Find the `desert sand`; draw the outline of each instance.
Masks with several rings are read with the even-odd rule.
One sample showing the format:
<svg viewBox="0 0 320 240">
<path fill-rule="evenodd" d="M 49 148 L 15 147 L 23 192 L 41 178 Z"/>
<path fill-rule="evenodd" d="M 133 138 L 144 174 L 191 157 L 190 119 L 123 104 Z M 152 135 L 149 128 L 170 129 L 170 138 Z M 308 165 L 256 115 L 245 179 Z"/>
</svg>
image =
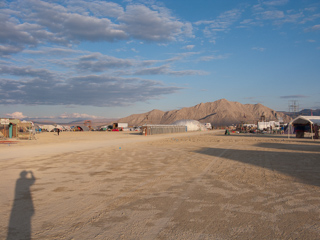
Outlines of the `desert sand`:
<svg viewBox="0 0 320 240">
<path fill-rule="evenodd" d="M 149 136 L 143 136 L 129 132 L 62 132 L 58 137 L 56 133 L 42 133 L 37 135 L 37 140 L 26 140 L 13 144 L 0 144 L 0 239 L 176 239 L 320 239 L 320 140 L 288 138 L 282 135 L 269 135 L 233 134 L 226 137 L 221 130 L 191 133 Z"/>
</svg>

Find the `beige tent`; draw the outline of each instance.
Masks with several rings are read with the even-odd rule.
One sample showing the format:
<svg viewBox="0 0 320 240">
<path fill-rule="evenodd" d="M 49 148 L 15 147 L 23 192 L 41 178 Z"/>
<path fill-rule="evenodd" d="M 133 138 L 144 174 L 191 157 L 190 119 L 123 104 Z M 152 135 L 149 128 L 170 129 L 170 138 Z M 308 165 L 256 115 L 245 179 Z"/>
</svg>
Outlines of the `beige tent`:
<svg viewBox="0 0 320 240">
<path fill-rule="evenodd" d="M 53 125 L 42 125 L 39 127 L 43 130 L 47 130 L 46 131 L 50 132 L 56 127 Z"/>
</svg>

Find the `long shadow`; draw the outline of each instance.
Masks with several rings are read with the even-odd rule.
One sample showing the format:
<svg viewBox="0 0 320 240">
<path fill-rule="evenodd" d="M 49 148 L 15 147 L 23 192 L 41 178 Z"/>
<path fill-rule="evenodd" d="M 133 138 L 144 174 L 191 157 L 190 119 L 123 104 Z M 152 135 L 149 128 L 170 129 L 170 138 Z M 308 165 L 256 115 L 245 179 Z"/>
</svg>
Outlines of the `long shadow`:
<svg viewBox="0 0 320 240">
<path fill-rule="evenodd" d="M 264 134 L 248 133 L 241 133 L 239 134 L 233 133 L 232 132 L 230 136 L 235 137 L 239 137 L 244 138 L 242 137 L 253 138 L 269 138 L 284 139 L 288 139 L 288 136 L 284 134 Z M 293 137 L 290 138 L 293 139 Z M 227 137 L 229 137 L 228 135 Z"/>
<path fill-rule="evenodd" d="M 142 135 L 141 132 L 136 131 L 134 132 L 130 132 L 127 134 L 132 135 Z"/>
<path fill-rule="evenodd" d="M 22 239 L 27 240 L 31 239 L 31 219 L 34 213 L 34 209 L 32 197 L 30 190 L 30 188 L 34 183 L 36 179 L 31 171 L 22 171 L 20 174 L 20 178 L 16 180 L 15 194 L 13 206 L 11 212 L 8 228 L 7 240 L 11 240 Z M 30 177 L 26 176 L 30 175 Z"/>
<path fill-rule="evenodd" d="M 279 144 L 271 143 L 259 143 L 254 146 L 256 146 L 264 148 L 268 148 L 284 150 L 304 151 L 311 152 L 320 152 L 320 150 L 319 145 L 310 145 L 292 144 L 287 144 L 283 143 Z"/>
<path fill-rule="evenodd" d="M 227 138 L 233 137 L 248 138 L 253 138 L 270 139 L 274 139 L 280 140 L 282 139 L 286 141 L 289 140 L 291 141 L 289 142 L 306 143 L 320 144 L 320 140 L 318 139 L 313 139 L 310 137 L 301 138 L 297 138 L 294 136 L 290 136 L 290 138 L 285 134 L 280 135 L 278 134 L 263 134 L 243 133 L 239 134 L 231 133 L 231 135 L 229 136 L 224 136 Z"/>
<path fill-rule="evenodd" d="M 295 181 L 311 185 L 320 186 L 320 155 L 317 153 L 288 152 L 268 151 L 247 150 L 229 149 L 225 154 L 221 156 L 221 151 L 226 149 L 220 148 L 202 148 L 194 152 L 208 155 L 210 156 L 227 158 L 234 161 L 240 162 L 257 166 L 263 168 L 267 168 L 273 171 L 280 172 L 288 176 L 293 177 Z"/>
</svg>

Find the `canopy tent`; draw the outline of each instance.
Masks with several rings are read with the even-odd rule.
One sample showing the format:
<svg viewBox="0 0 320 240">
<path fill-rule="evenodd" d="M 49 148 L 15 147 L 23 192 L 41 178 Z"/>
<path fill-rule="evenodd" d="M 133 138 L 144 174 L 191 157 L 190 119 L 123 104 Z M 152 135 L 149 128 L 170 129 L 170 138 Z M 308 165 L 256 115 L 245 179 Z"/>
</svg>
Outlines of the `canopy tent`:
<svg viewBox="0 0 320 240">
<path fill-rule="evenodd" d="M 90 131 L 89 127 L 82 125 L 81 126 L 77 125 L 78 126 L 72 126 L 71 129 L 73 131 Z"/>
<path fill-rule="evenodd" d="M 298 131 L 302 132 L 303 134 L 306 130 L 306 128 L 309 132 L 309 127 L 313 139 L 313 133 L 312 135 L 313 130 L 313 126 L 317 126 L 315 127 L 316 131 L 316 137 L 318 134 L 318 126 L 320 126 L 320 116 L 298 116 L 298 117 L 292 120 L 289 124 L 289 126 L 292 126 L 298 129 Z M 289 137 L 289 134 L 288 135 Z M 297 135 L 298 137 L 298 134 Z"/>
<path fill-rule="evenodd" d="M 55 128 L 55 129 L 59 129 L 61 131 L 65 130 L 64 129 L 64 127 L 60 125 L 56 125 Z"/>
<path fill-rule="evenodd" d="M 49 132 L 50 132 L 56 127 L 53 125 L 40 125 L 39 127 L 43 130 L 45 130 Z"/>
<path fill-rule="evenodd" d="M 297 118 L 293 119 L 290 123 L 290 124 L 295 125 L 300 124 L 304 125 L 311 124 L 315 124 L 320 125 L 320 116 L 298 116 Z"/>
</svg>

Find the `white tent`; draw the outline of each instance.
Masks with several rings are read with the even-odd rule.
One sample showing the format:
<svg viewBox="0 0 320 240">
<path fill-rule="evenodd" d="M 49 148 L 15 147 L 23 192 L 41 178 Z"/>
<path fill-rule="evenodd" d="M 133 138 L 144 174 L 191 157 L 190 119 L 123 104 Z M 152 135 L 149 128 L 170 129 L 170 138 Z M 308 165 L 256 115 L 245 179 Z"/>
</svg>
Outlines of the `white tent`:
<svg viewBox="0 0 320 240">
<path fill-rule="evenodd" d="M 320 116 L 298 116 L 298 117 L 292 120 L 289 124 L 289 126 L 299 126 L 303 125 L 305 126 L 309 125 L 311 130 L 312 138 L 313 140 L 312 127 L 314 125 L 320 126 Z M 288 136 L 289 138 L 289 133 Z"/>
<path fill-rule="evenodd" d="M 56 125 L 55 128 L 60 130 L 61 131 L 65 130 L 63 129 L 65 128 L 61 125 Z"/>
<path fill-rule="evenodd" d="M 42 128 L 40 129 L 47 130 L 49 132 L 50 132 L 56 127 L 52 125 L 42 125 L 38 127 Z"/>
<path fill-rule="evenodd" d="M 66 125 L 63 126 L 64 130 L 69 131 L 71 130 L 71 127 Z"/>
<path fill-rule="evenodd" d="M 313 125 L 315 124 L 320 125 L 320 116 L 298 116 L 298 117 L 294 119 L 289 123 L 293 125 L 296 124 L 313 124 Z"/>
<path fill-rule="evenodd" d="M 207 131 L 207 129 L 203 124 L 198 121 L 194 120 L 190 120 L 186 119 L 188 120 L 179 120 L 174 122 L 173 125 L 187 126 L 185 127 L 187 127 L 187 131 Z"/>
<path fill-rule="evenodd" d="M 280 123 L 281 122 L 270 121 L 268 122 L 258 122 L 257 128 L 260 130 L 266 129 L 269 128 L 273 127 L 271 128 L 273 129 L 279 129 Z"/>
</svg>

